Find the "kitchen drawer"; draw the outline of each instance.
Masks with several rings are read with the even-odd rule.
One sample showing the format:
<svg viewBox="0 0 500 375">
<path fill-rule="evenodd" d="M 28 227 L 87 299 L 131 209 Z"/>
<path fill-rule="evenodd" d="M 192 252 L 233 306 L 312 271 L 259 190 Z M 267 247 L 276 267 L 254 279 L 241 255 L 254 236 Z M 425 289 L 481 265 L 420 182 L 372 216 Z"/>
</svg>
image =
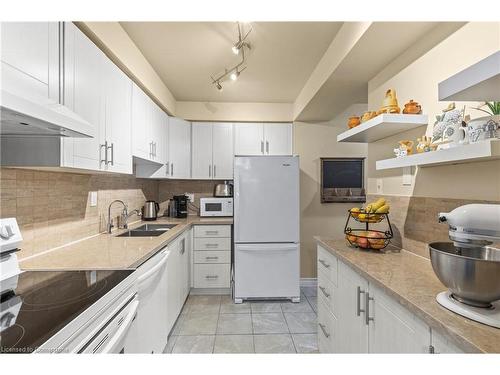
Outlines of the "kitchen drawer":
<svg viewBox="0 0 500 375">
<path fill-rule="evenodd" d="M 194 264 L 194 288 L 230 288 L 230 264 Z"/>
<path fill-rule="evenodd" d="M 318 265 L 317 263 L 318 272 L 323 271 L 333 285 L 337 287 L 338 266 L 338 262 L 336 257 L 326 250 L 320 246 L 318 246 L 317 251 L 317 257 Z"/>
<path fill-rule="evenodd" d="M 194 238 L 202 238 L 209 237 L 207 238 L 220 237 L 224 237 L 231 238 L 231 225 L 198 225 L 194 227 Z"/>
<path fill-rule="evenodd" d="M 231 251 L 213 251 L 194 251 L 194 263 L 197 264 L 227 264 L 231 263 Z"/>
<path fill-rule="evenodd" d="M 336 353 L 335 342 L 335 337 L 337 329 L 337 320 L 334 315 L 330 312 L 328 308 L 321 298 L 318 298 L 318 341 L 319 353 Z"/>
<path fill-rule="evenodd" d="M 334 301 L 334 297 L 337 292 L 336 288 L 325 273 L 321 269 L 318 273 L 318 279 L 317 281 L 318 285 L 317 296 L 318 294 L 318 299 L 322 299 L 331 312 L 336 316 L 336 307 Z"/>
<path fill-rule="evenodd" d="M 210 250 L 214 251 L 217 250 L 222 251 L 220 250 L 231 251 L 231 238 L 194 238 L 194 250 L 197 251 L 206 250 Z"/>
</svg>

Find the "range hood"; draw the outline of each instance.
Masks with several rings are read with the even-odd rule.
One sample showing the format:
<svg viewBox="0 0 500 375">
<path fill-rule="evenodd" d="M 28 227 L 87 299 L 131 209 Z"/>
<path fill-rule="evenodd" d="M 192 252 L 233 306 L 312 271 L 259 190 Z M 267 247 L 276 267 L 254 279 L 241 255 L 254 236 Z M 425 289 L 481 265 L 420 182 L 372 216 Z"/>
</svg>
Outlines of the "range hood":
<svg viewBox="0 0 500 375">
<path fill-rule="evenodd" d="M 17 137 L 21 136 L 68 137 L 94 138 L 96 134 L 96 128 L 89 123 L 61 104 L 42 104 L 31 101 L 6 91 L 2 90 L 0 94 L 0 134 L 2 137 L 13 136 Z"/>
<path fill-rule="evenodd" d="M 500 50 L 474 64 L 449 78 L 439 83 L 438 88 L 440 101 L 500 101 Z"/>
</svg>

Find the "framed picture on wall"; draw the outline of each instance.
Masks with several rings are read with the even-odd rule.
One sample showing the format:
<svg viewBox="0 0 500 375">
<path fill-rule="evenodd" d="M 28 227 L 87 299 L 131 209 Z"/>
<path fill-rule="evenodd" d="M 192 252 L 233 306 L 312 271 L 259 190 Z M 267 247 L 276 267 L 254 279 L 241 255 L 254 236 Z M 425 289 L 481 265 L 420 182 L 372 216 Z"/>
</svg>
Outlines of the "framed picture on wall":
<svg viewBox="0 0 500 375">
<path fill-rule="evenodd" d="M 365 158 L 321 158 L 321 203 L 335 203 L 362 202 L 366 202 L 366 196 L 364 182 L 364 162 Z"/>
</svg>

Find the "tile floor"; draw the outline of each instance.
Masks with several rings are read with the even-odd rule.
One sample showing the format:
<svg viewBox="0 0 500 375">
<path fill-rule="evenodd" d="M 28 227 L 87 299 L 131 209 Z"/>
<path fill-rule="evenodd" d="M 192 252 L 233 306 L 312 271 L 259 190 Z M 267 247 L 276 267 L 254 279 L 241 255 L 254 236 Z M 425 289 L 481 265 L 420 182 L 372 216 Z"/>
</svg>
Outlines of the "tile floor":
<svg viewBox="0 0 500 375">
<path fill-rule="evenodd" d="M 241 304 L 234 304 L 229 296 L 225 295 L 209 296 L 189 296 L 173 329 L 164 352 L 169 353 L 317 353 L 317 299 L 315 287 L 303 287 L 300 304 L 282 301 L 248 302 Z"/>
</svg>

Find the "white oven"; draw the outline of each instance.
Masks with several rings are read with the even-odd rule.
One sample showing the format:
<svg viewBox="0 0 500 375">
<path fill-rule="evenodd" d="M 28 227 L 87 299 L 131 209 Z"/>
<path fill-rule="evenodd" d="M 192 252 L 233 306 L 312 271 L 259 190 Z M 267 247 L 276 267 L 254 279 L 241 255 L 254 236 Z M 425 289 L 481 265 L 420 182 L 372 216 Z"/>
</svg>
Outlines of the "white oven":
<svg viewBox="0 0 500 375">
<path fill-rule="evenodd" d="M 233 217 L 233 197 L 211 197 L 209 198 L 200 198 L 200 217 L 211 217 L 215 216 L 226 217 Z"/>
</svg>

